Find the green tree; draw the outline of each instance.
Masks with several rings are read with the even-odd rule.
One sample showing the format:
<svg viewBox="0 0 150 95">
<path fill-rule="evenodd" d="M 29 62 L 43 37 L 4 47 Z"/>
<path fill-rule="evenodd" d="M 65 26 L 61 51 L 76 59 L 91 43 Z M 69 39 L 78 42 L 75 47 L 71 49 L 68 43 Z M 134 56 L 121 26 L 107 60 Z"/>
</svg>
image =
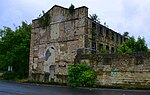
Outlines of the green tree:
<svg viewBox="0 0 150 95">
<path fill-rule="evenodd" d="M 135 38 L 133 36 L 131 37 L 129 37 L 124 43 L 117 47 L 117 52 L 122 53 L 136 52 L 147 52 L 148 50 L 148 48 L 144 38 L 138 37 L 138 38 L 136 41 Z"/>
<path fill-rule="evenodd" d="M 138 38 L 135 44 L 135 51 L 146 51 L 147 53 L 148 49 L 148 48 L 144 38 L 138 37 Z"/>
<path fill-rule="evenodd" d="M 129 38 L 129 32 L 124 32 L 123 36 L 126 38 Z"/>
<path fill-rule="evenodd" d="M 3 30 L 2 30 L 5 34 L 6 35 L 2 37 L 0 43 L 0 69 L 3 70 L 7 71 L 7 67 L 9 66 L 13 66 L 13 70 L 18 76 L 23 77 L 28 76 L 28 65 L 29 59 L 30 43 L 31 28 L 31 24 L 28 25 L 26 22 L 22 22 L 22 25 L 20 26 L 14 31 L 7 27 Z"/>
<path fill-rule="evenodd" d="M 132 49 L 128 47 L 126 43 L 124 43 L 118 47 L 117 48 L 117 52 L 122 53 L 128 53 L 132 52 Z"/>
<path fill-rule="evenodd" d="M 69 8 L 69 12 L 72 14 L 74 11 L 75 7 L 72 3 Z"/>
<path fill-rule="evenodd" d="M 85 64 L 75 64 L 77 65 L 73 65 L 68 68 L 68 84 L 73 87 L 74 87 L 81 86 L 79 87 L 88 86 L 93 86 L 95 81 L 96 76 L 94 72 Z"/>
<path fill-rule="evenodd" d="M 91 15 L 90 16 L 91 20 L 96 22 L 99 23 L 100 23 L 100 19 L 99 19 L 97 14 L 93 14 Z"/>
</svg>

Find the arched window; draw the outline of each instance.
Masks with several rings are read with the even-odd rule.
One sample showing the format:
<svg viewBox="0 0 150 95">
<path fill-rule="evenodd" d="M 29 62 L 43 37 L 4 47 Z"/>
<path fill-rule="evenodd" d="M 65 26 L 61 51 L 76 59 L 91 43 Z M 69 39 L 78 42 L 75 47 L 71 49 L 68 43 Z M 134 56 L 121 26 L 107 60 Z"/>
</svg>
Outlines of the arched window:
<svg viewBox="0 0 150 95">
<path fill-rule="evenodd" d="M 50 49 L 48 49 L 45 54 L 45 56 L 46 62 L 51 55 L 51 52 L 48 50 Z"/>
</svg>

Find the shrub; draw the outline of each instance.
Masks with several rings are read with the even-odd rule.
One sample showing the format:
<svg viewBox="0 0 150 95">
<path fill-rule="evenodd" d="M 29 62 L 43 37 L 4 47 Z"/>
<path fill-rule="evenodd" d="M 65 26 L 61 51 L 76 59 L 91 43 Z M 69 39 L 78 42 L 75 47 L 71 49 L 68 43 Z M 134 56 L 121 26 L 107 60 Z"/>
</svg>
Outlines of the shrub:
<svg viewBox="0 0 150 95">
<path fill-rule="evenodd" d="M 69 8 L 69 12 L 72 14 L 74 11 L 75 7 L 72 3 Z"/>
<path fill-rule="evenodd" d="M 16 75 L 16 73 L 14 72 L 5 72 L 3 76 L 4 79 L 8 80 L 15 79 Z"/>
<path fill-rule="evenodd" d="M 96 76 L 94 72 L 95 71 L 93 71 L 85 64 L 80 64 L 82 63 L 74 65 L 73 65 L 68 68 L 68 85 L 73 87 L 77 87 L 90 86 L 90 87 L 94 85 L 95 80 Z"/>
</svg>

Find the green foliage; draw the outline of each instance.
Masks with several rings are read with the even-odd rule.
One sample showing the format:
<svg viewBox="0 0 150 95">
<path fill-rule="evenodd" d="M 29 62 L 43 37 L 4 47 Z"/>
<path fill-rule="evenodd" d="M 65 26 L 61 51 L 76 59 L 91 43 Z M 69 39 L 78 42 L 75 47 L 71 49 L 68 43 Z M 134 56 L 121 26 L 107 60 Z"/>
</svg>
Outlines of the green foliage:
<svg viewBox="0 0 150 95">
<path fill-rule="evenodd" d="M 9 66 L 13 66 L 13 71 L 19 75 L 21 77 L 27 77 L 28 75 L 28 65 L 29 59 L 30 43 L 31 28 L 31 24 L 28 25 L 26 22 L 22 22 L 22 25 L 20 26 L 14 31 L 7 27 L 2 30 L 5 34 L 1 39 L 0 44 L 0 70 L 5 71 L 7 71 L 7 67 Z"/>
<path fill-rule="evenodd" d="M 99 20 L 98 15 L 94 14 L 90 15 L 91 20 L 96 22 L 99 23 L 100 23 L 100 18 Z"/>
<path fill-rule="evenodd" d="M 71 15 L 74 11 L 75 7 L 72 3 L 69 8 L 69 13 L 71 13 Z"/>
<path fill-rule="evenodd" d="M 14 72 L 6 72 L 3 74 L 3 78 L 7 80 L 15 79 L 17 74 Z"/>
<path fill-rule="evenodd" d="M 129 32 L 124 32 L 123 36 L 126 38 L 129 38 Z"/>
<path fill-rule="evenodd" d="M 95 81 L 96 76 L 94 72 L 85 64 L 80 64 L 82 63 L 74 65 L 73 65 L 68 68 L 68 82 L 69 86 L 76 87 L 91 86 L 93 86 Z"/>
<path fill-rule="evenodd" d="M 122 53 L 129 53 L 133 51 L 124 43 L 118 47 L 117 48 L 117 52 Z"/>
<path fill-rule="evenodd" d="M 148 49 L 148 48 L 144 38 L 138 37 L 138 39 L 135 45 L 135 51 L 146 51 L 147 53 Z"/>
<path fill-rule="evenodd" d="M 137 42 L 134 37 L 129 37 L 127 41 L 126 41 L 121 45 L 117 47 L 117 52 L 121 53 L 125 53 L 136 52 L 147 52 L 148 51 L 148 47 L 147 46 L 144 38 L 138 37 Z"/>
<path fill-rule="evenodd" d="M 100 48 L 98 53 L 101 54 L 105 54 L 109 52 L 105 49 L 103 48 Z"/>
<path fill-rule="evenodd" d="M 43 28 L 43 29 L 47 28 L 45 27 L 48 26 L 50 22 L 50 18 L 49 14 L 44 12 L 45 11 L 42 11 L 42 15 L 39 16 L 39 21 L 38 19 L 39 26 Z"/>
</svg>

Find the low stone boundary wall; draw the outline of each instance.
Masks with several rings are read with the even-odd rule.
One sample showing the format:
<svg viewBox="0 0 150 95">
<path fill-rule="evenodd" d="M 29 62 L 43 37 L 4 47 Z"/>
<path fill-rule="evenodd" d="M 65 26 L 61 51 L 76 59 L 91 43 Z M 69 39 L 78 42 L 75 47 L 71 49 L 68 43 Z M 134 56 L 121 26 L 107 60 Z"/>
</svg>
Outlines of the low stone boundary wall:
<svg viewBox="0 0 150 95">
<path fill-rule="evenodd" d="M 96 73 L 97 75 L 96 84 L 99 85 L 111 86 L 114 85 L 149 85 L 150 87 L 150 53 L 146 53 L 141 52 L 137 53 L 121 54 L 99 54 L 85 55 L 81 55 L 81 54 L 76 56 L 75 63 L 85 63 L 89 65 Z"/>
<path fill-rule="evenodd" d="M 45 74 L 41 73 L 32 73 L 32 77 L 30 77 L 30 81 L 37 82 L 50 83 L 55 83 L 60 84 L 58 83 L 62 84 L 67 83 L 67 75 L 57 75 L 59 74 L 55 75 L 57 77 L 53 79 L 50 79 L 50 74 L 48 73 L 43 73 Z"/>
</svg>

